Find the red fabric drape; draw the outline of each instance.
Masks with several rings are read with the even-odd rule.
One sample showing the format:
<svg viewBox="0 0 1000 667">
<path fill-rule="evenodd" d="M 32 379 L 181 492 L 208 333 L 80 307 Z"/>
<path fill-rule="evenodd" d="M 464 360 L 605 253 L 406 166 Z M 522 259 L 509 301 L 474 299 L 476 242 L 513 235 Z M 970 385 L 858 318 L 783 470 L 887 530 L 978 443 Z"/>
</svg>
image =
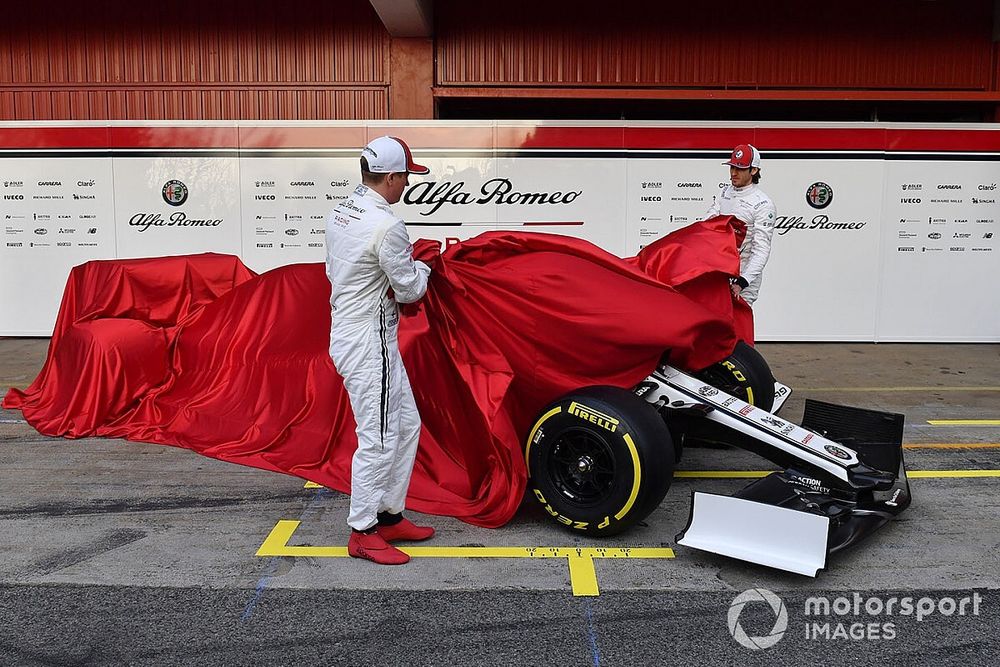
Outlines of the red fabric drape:
<svg viewBox="0 0 1000 667">
<path fill-rule="evenodd" d="M 728 279 L 738 274 L 737 227 L 723 216 L 687 227 L 647 247 L 636 258 L 621 260 L 582 240 L 554 235 L 490 232 L 439 253 L 437 243 L 418 241 L 416 253 L 434 267 L 427 296 L 400 324 L 400 347 L 424 424 L 408 502 L 413 510 L 456 516 L 477 525 L 498 526 L 512 518 L 527 482 L 521 442 L 538 410 L 563 393 L 591 384 L 630 386 L 649 374 L 665 351 L 673 364 L 695 371 L 727 356 L 750 310 L 729 298 Z M 322 264 L 292 264 L 256 277 L 233 257 L 200 256 L 87 263 L 72 272 L 45 366 L 28 391 L 10 390 L 3 406 L 18 408 L 41 433 L 74 437 L 102 435 L 185 447 L 215 458 L 296 475 L 348 492 L 355 425 L 346 393 L 327 353 L 330 327 L 329 286 Z"/>
</svg>

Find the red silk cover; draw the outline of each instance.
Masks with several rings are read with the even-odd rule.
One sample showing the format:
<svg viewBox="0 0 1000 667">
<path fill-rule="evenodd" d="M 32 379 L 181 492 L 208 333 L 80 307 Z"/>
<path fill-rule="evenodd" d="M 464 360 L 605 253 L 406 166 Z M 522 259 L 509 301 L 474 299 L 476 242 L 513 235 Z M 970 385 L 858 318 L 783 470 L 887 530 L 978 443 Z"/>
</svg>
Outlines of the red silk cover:
<svg viewBox="0 0 1000 667">
<path fill-rule="evenodd" d="M 645 248 L 638 256 L 624 261 L 580 239 L 546 234 L 489 232 L 439 253 L 438 243 L 419 241 L 415 253 L 434 268 L 427 296 L 400 321 L 400 346 L 424 425 L 407 506 L 418 511 L 455 516 L 478 525 L 496 527 L 512 518 L 527 485 L 522 440 L 540 408 L 564 393 L 591 384 L 634 385 L 653 369 L 665 350 L 672 364 L 696 371 L 729 355 L 750 311 L 729 296 L 729 277 L 738 275 L 737 239 L 741 229 L 724 216 L 684 228 Z M 73 437 L 96 435 L 181 446 L 218 459 L 296 475 L 349 493 L 351 457 L 356 446 L 355 425 L 346 393 L 328 355 L 330 323 L 329 286 L 322 263 L 291 265 L 256 276 L 232 256 L 203 255 L 154 259 L 89 262 L 72 271 L 43 371 L 27 391 L 9 390 L 3 407 L 18 408 L 40 433 Z"/>
</svg>

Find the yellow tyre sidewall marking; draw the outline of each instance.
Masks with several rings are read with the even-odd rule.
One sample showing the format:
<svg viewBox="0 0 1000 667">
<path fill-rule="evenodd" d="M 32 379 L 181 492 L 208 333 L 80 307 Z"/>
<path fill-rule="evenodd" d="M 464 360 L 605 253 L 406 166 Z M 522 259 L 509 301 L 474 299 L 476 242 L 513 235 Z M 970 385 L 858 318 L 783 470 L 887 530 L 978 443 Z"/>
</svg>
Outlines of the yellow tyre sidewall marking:
<svg viewBox="0 0 1000 667">
<path fill-rule="evenodd" d="M 525 453 L 525 461 L 528 477 L 530 478 L 531 474 L 530 463 L 530 450 L 537 432 L 544 422 L 556 414 L 560 413 L 562 410 L 562 406 L 557 406 L 544 414 L 535 424 L 529 434 L 527 441 Z"/>
<path fill-rule="evenodd" d="M 623 439 L 628 447 L 631 457 L 633 465 L 633 482 L 631 492 L 629 497 L 625 504 L 619 512 L 615 514 L 615 518 L 620 521 L 631 509 L 638 495 L 641 482 L 641 465 L 636 447 L 629 433 L 623 434 Z"/>
</svg>

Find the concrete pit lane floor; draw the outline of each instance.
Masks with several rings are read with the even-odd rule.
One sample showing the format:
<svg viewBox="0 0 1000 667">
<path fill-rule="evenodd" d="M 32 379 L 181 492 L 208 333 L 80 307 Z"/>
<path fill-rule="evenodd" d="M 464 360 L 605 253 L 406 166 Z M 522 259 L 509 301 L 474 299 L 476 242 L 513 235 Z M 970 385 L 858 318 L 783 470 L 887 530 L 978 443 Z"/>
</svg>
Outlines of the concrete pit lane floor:
<svg viewBox="0 0 1000 667">
<path fill-rule="evenodd" d="M 480 529 L 449 518 L 411 515 L 436 526 L 439 534 L 405 567 L 387 568 L 345 557 L 347 497 L 289 476 L 229 464 L 170 447 L 105 439 L 70 440 L 41 436 L 15 411 L 0 411 L 0 665 L 337 664 L 423 665 L 848 664 L 994 664 L 1000 649 L 1000 500 L 1000 344 L 760 344 L 777 377 L 795 390 L 780 416 L 798 422 L 805 397 L 906 414 L 905 452 L 914 500 L 910 510 L 854 550 L 835 557 L 815 580 L 679 547 L 673 537 L 685 526 L 693 489 L 731 494 L 773 465 L 737 449 L 687 449 L 668 497 L 644 524 L 618 537 L 598 540 L 573 534 L 554 524 L 533 500 L 504 529 Z M 48 339 L 0 339 L 0 385 L 25 387 L 35 378 L 46 353 Z"/>
</svg>

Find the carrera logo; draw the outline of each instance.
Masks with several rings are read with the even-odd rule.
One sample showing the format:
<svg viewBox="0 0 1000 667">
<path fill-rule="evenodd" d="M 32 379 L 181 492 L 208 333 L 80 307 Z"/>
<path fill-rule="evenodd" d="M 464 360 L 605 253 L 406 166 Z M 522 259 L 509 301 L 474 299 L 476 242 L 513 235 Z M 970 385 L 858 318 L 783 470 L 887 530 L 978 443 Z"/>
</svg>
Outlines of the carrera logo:
<svg viewBox="0 0 1000 667">
<path fill-rule="evenodd" d="M 961 190 L 962 186 L 958 184 L 940 184 L 936 187 L 940 190 Z"/>
<path fill-rule="evenodd" d="M 311 181 L 293 181 L 288 184 L 291 186 L 315 186 L 315 183 Z"/>
<path fill-rule="evenodd" d="M 568 408 L 569 413 L 583 420 L 594 424 L 610 432 L 616 432 L 619 425 L 619 421 L 608 415 L 573 401 Z"/>
<path fill-rule="evenodd" d="M 677 183 L 677 188 L 699 188 L 703 187 L 702 183 L 698 182 L 681 182 Z"/>
<path fill-rule="evenodd" d="M 37 184 L 40 186 L 61 186 L 62 184 L 61 182 L 57 181 L 39 181 Z"/>
</svg>

